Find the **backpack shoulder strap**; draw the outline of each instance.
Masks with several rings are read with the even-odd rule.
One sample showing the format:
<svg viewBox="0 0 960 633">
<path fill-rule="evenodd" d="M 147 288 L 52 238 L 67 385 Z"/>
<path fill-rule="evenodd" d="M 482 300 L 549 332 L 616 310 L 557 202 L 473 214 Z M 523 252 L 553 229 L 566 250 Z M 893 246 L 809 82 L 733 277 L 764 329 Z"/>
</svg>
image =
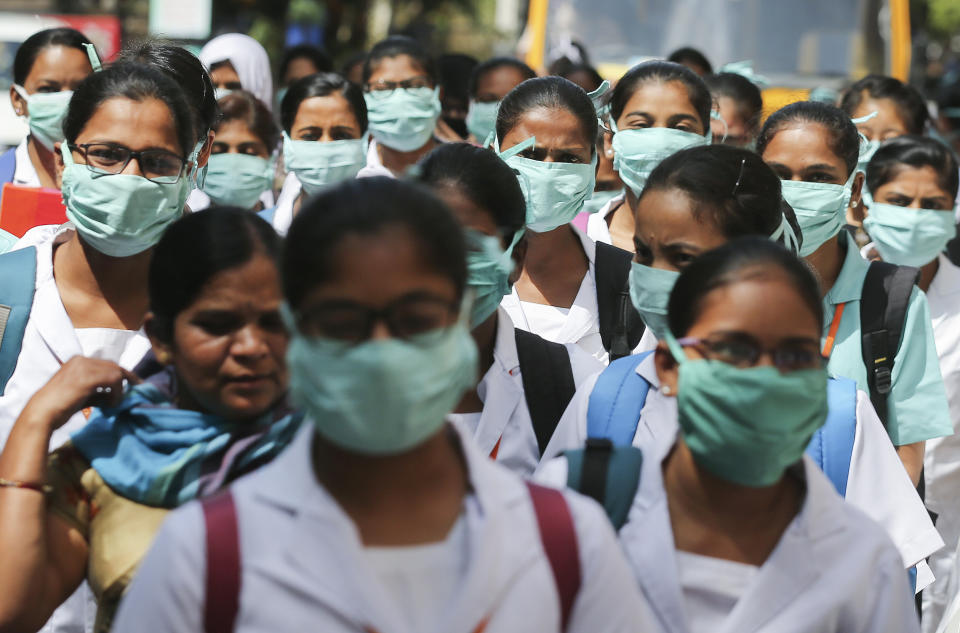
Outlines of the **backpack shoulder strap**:
<svg viewBox="0 0 960 633">
<path fill-rule="evenodd" d="M 573 605 L 581 584 L 581 571 L 578 541 L 571 513 L 568 504 L 560 491 L 527 482 L 527 485 L 537 519 L 541 540 L 555 580 L 561 607 L 561 631 L 565 631 L 569 623 Z"/>
<path fill-rule="evenodd" d="M 636 372 L 637 366 L 653 352 L 646 352 L 615 360 L 599 375 L 589 398 L 587 416 L 587 438 L 607 438 L 616 446 L 630 446 L 635 435 L 639 418 L 651 385 Z"/>
<path fill-rule="evenodd" d="M 642 337 L 645 327 L 643 322 L 633 306 L 629 295 L 628 278 L 632 256 L 630 252 L 602 242 L 596 242 L 595 279 L 597 294 L 599 328 L 603 345 L 613 360 L 630 355 Z"/>
<path fill-rule="evenodd" d="M 16 171 L 16 148 L 12 147 L 1 155 L 0 156 L 0 189 L 2 189 L 3 184 L 12 182 Z"/>
<path fill-rule="evenodd" d="M 831 482 L 839 494 L 845 497 L 849 475 L 857 423 L 856 415 L 857 395 L 856 381 L 845 378 L 831 378 L 828 382 L 828 415 L 825 425 L 817 430 L 806 450 L 807 454 L 815 461 Z"/>
<path fill-rule="evenodd" d="M 220 493 L 202 500 L 202 504 L 206 530 L 206 554 L 207 558 L 206 593 L 204 616 L 204 633 L 232 633 L 239 610 L 240 589 L 241 585 L 239 533 L 235 502 L 231 493 L 228 489 Z"/>
<path fill-rule="evenodd" d="M 576 389 L 569 353 L 564 345 L 548 341 L 537 335 L 517 328 L 515 334 L 521 376 L 525 397 L 535 432 L 540 453 L 542 455 Z"/>
<path fill-rule="evenodd" d="M 632 446 L 615 446 L 607 439 L 589 438 L 584 449 L 565 452 L 568 463 L 567 486 L 598 501 L 604 508 L 613 526 L 618 530 L 625 524 L 639 485 L 643 458 L 641 450 Z"/>
<path fill-rule="evenodd" d="M 862 344 L 862 357 L 866 369 L 870 397 L 877 414 L 886 426 L 888 417 L 887 398 L 892 386 L 892 370 L 895 356 L 900 345 L 911 294 L 920 272 L 915 268 L 898 266 L 883 262 L 871 262 L 863 285 L 860 308 Z"/>
<path fill-rule="evenodd" d="M 36 248 L 30 247 L 0 255 L 0 396 L 4 392 L 7 383 L 14 372 L 20 353 L 24 334 L 31 310 L 34 296 L 36 281 Z"/>
</svg>

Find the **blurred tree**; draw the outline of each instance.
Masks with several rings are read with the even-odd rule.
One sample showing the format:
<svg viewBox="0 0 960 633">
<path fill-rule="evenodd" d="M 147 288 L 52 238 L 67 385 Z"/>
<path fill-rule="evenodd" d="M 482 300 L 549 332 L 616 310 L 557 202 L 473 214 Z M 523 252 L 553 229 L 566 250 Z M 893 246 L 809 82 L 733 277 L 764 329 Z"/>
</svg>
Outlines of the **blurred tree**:
<svg viewBox="0 0 960 633">
<path fill-rule="evenodd" d="M 960 0 L 928 0 L 928 21 L 930 29 L 939 35 L 948 37 L 956 34 L 960 29 Z"/>
</svg>

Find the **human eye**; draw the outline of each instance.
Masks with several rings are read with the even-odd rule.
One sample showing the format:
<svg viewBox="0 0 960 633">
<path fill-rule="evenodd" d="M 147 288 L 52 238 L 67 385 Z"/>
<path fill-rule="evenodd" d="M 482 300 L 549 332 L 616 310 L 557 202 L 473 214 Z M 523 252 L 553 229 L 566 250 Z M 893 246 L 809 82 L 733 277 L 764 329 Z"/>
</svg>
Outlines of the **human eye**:
<svg viewBox="0 0 960 633">
<path fill-rule="evenodd" d="M 282 317 L 279 310 L 270 310 L 262 314 L 259 320 L 259 324 L 262 329 L 272 332 L 280 332 L 284 331 L 285 327 Z"/>
<path fill-rule="evenodd" d="M 813 172 L 808 174 L 804 181 L 818 183 L 833 183 L 835 179 L 833 175 L 825 172 Z"/>
<path fill-rule="evenodd" d="M 124 162 L 129 154 L 125 148 L 111 145 L 89 145 L 87 149 L 86 155 L 88 162 L 100 167 L 109 167 Z"/>
<path fill-rule="evenodd" d="M 775 352 L 775 364 L 779 369 L 792 370 L 811 368 L 816 368 L 822 364 L 822 357 L 817 344 L 813 342 L 797 342 L 786 344 L 779 348 Z"/>
<path fill-rule="evenodd" d="M 634 261 L 640 264 L 648 266 L 652 263 L 654 257 L 652 249 L 645 244 L 635 239 L 634 240 L 635 254 Z"/>
<path fill-rule="evenodd" d="M 705 341 L 709 351 L 711 359 L 739 367 L 745 367 L 752 366 L 758 355 L 757 348 L 755 344 L 737 337 L 726 337 Z"/>
<path fill-rule="evenodd" d="M 885 202 L 889 204 L 902 207 L 906 207 L 910 205 L 912 201 L 910 198 L 904 196 L 898 195 L 891 195 L 887 196 Z"/>
<path fill-rule="evenodd" d="M 230 312 L 222 311 L 204 312 L 197 315 L 191 320 L 192 324 L 211 336 L 224 336 L 238 329 L 242 323 L 242 319 L 237 315 Z"/>
<path fill-rule="evenodd" d="M 151 175 L 168 176 L 178 174 L 182 166 L 181 158 L 171 153 L 164 151 L 151 151 L 146 152 L 142 155 L 144 171 Z"/>
</svg>

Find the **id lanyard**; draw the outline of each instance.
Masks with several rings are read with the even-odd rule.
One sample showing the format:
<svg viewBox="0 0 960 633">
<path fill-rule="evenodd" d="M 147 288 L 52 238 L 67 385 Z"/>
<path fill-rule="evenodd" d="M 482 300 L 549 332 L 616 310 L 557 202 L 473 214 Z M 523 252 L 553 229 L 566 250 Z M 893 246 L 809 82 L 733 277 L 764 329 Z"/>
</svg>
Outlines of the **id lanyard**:
<svg viewBox="0 0 960 633">
<path fill-rule="evenodd" d="M 836 306 L 831 326 L 823 346 L 822 355 L 825 359 L 829 359 L 833 349 L 837 333 L 845 307 L 846 303 L 841 303 Z"/>
</svg>

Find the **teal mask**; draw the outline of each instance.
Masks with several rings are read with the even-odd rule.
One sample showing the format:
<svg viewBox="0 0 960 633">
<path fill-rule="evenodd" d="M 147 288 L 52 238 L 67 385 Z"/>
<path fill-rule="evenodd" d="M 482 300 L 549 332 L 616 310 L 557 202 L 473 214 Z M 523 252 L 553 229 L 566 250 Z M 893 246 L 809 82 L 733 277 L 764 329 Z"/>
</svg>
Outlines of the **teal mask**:
<svg viewBox="0 0 960 633">
<path fill-rule="evenodd" d="M 720 361 L 688 359 L 676 339 L 668 332 L 665 339 L 679 365 L 678 390 L 678 419 L 684 439 L 698 465 L 724 480 L 749 487 L 763 487 L 775 484 L 789 467 L 800 460 L 814 432 L 825 423 L 827 412 L 827 373 L 825 369 L 804 369 L 783 373 L 773 366 L 738 368 Z"/>
<path fill-rule="evenodd" d="M 527 204 L 526 228 L 537 233 L 547 232 L 571 222 L 581 210 L 586 200 L 594 190 L 597 159 L 595 154 L 590 164 L 551 162 L 544 162 L 521 157 L 517 154 L 535 145 L 535 139 L 531 138 L 499 154 L 516 173 Z"/>
<path fill-rule="evenodd" d="M 217 101 L 233 93 L 235 90 L 224 88 L 215 88 L 214 96 Z"/>
<path fill-rule="evenodd" d="M 423 147 L 431 137 L 441 112 L 441 104 L 439 98 L 439 88 L 398 88 L 391 91 L 377 91 L 369 92 L 364 95 L 368 111 L 369 130 L 378 143 L 400 152 L 410 152 Z"/>
<path fill-rule="evenodd" d="M 365 165 L 368 139 L 365 134 L 362 138 L 327 142 L 292 140 L 284 131 L 283 138 L 283 154 L 286 169 L 295 173 L 307 195 L 313 195 L 327 187 L 354 178 Z"/>
<path fill-rule="evenodd" d="M 880 141 L 875 140 L 863 142 L 858 160 L 857 170 L 866 174 L 866 170 L 867 166 L 879 147 L 880 145 Z"/>
<path fill-rule="evenodd" d="M 618 173 L 622 181 L 639 197 L 651 172 L 667 157 L 683 149 L 711 144 L 711 137 L 669 128 L 649 128 L 618 131 L 611 117 L 610 127 L 614 133 L 612 147 L 614 152 L 613 167 Z"/>
<path fill-rule="evenodd" d="M 75 226 L 83 241 L 102 253 L 112 257 L 127 257 L 143 252 L 156 244 L 168 226 L 183 215 L 184 204 L 191 189 L 191 180 L 182 176 L 177 182 L 169 184 L 155 183 L 140 176 L 123 174 L 105 175 L 93 172 L 86 165 L 74 163 L 71 152 L 63 143 L 61 150 L 65 166 L 62 177 L 62 194 L 66 209 L 66 216 Z"/>
<path fill-rule="evenodd" d="M 803 243 L 800 249 L 800 257 L 806 257 L 814 252 L 827 241 L 839 233 L 845 223 L 845 213 L 852 194 L 852 184 L 857 172 L 855 170 L 844 185 L 785 180 L 781 181 L 783 198 L 793 208 L 800 226 L 803 239 Z"/>
<path fill-rule="evenodd" d="M 474 292 L 470 323 L 471 330 L 482 323 L 495 312 L 505 295 L 510 293 L 509 275 L 515 269 L 512 257 L 513 250 L 523 235 L 523 229 L 517 231 L 506 250 L 501 249 L 499 238 L 467 229 L 467 257 L 468 285 Z"/>
<path fill-rule="evenodd" d="M 478 352 L 466 325 L 461 322 L 451 327 L 426 333 L 409 340 L 390 338 L 352 344 L 330 339 L 305 337 L 294 329 L 287 351 L 291 399 L 309 415 L 321 436 L 342 449 L 366 455 L 390 455 L 405 452 L 421 444 L 441 428 L 446 417 L 476 380 Z"/>
<path fill-rule="evenodd" d="M 470 107 L 467 111 L 467 131 L 471 133 L 478 143 L 483 143 L 496 131 L 497 125 L 497 112 L 500 108 L 500 101 L 491 101 L 486 103 L 482 103 L 475 101 L 470 101 Z"/>
<path fill-rule="evenodd" d="M 588 213 L 593 214 L 598 212 L 606 206 L 613 199 L 623 194 L 623 189 L 616 190 L 594 191 L 591 197 L 585 201 L 582 211 Z"/>
<path fill-rule="evenodd" d="M 258 156 L 235 153 L 223 153 L 210 155 L 202 189 L 218 206 L 235 206 L 250 210 L 257 202 L 261 195 L 271 187 L 274 173 L 272 161 Z"/>
<path fill-rule="evenodd" d="M 64 137 L 62 126 L 74 91 L 64 91 L 53 93 L 36 93 L 28 95 L 25 89 L 18 85 L 14 85 L 14 90 L 27 102 L 28 114 L 28 124 L 32 137 L 49 151 L 53 151 L 55 143 L 63 141 Z"/>
<path fill-rule="evenodd" d="M 868 215 L 862 224 L 872 240 L 883 261 L 904 266 L 922 266 L 935 259 L 939 253 L 943 251 L 947 243 L 956 236 L 956 225 L 953 211 L 907 208 L 889 204 L 873 202 L 869 207 Z"/>
<path fill-rule="evenodd" d="M 679 276 L 679 272 L 649 267 L 632 261 L 629 277 L 629 285 L 631 301 L 647 327 L 651 330 L 658 339 L 663 339 L 669 330 L 667 314 L 667 310 L 670 294 Z"/>
</svg>

